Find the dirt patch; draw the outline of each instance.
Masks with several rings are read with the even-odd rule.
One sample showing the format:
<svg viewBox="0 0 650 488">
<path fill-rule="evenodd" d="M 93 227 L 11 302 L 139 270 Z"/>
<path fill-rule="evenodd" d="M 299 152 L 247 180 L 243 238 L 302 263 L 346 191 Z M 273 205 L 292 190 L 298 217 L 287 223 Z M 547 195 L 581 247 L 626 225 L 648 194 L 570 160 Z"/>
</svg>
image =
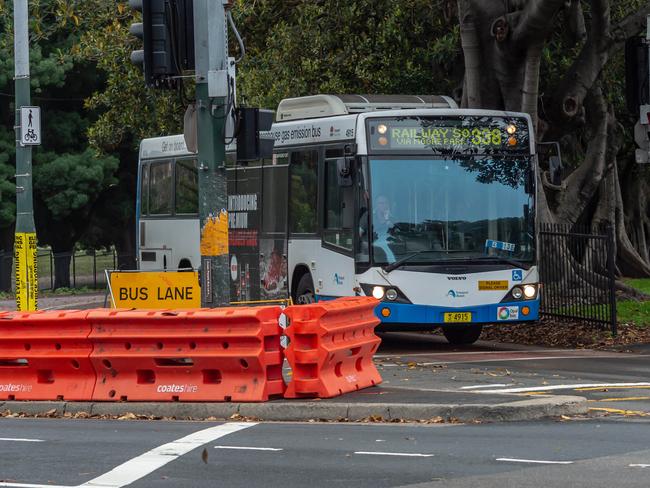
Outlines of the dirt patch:
<svg viewBox="0 0 650 488">
<path fill-rule="evenodd" d="M 554 347 L 580 349 L 598 349 L 622 351 L 626 350 L 626 346 L 637 344 L 650 344 L 650 327 L 642 328 L 632 324 L 619 324 L 617 337 L 613 337 L 609 329 L 601 329 L 595 326 L 585 325 L 580 323 L 562 322 L 546 318 L 535 324 L 507 325 L 494 325 L 485 327 L 480 339 L 497 342 Z"/>
</svg>

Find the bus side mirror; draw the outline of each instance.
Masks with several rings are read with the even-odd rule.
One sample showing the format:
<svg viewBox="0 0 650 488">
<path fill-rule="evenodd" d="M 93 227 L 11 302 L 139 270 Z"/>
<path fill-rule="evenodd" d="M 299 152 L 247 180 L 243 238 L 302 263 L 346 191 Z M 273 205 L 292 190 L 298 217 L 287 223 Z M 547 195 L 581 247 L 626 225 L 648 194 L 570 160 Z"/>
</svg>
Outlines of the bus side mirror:
<svg viewBox="0 0 650 488">
<path fill-rule="evenodd" d="M 352 171 L 354 159 L 355 158 L 349 157 L 337 159 L 338 183 L 340 187 L 349 187 L 353 185 Z"/>
</svg>

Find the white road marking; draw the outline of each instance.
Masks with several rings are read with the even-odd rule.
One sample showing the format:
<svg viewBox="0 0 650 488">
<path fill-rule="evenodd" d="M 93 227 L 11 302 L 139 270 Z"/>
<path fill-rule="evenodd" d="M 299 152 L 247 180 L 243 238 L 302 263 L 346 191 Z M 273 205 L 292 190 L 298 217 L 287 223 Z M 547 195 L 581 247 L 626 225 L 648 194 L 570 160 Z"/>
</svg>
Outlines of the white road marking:
<svg viewBox="0 0 650 488">
<path fill-rule="evenodd" d="M 110 471 L 79 486 L 78 488 L 102 487 L 107 488 L 119 488 L 129 485 L 193 450 L 203 445 L 225 436 L 258 425 L 255 423 L 227 423 L 199 431 L 151 450 L 122 464 Z"/>
<path fill-rule="evenodd" d="M 131 484 L 172 461 L 203 445 L 232 433 L 255 426 L 257 423 L 227 423 L 199 431 L 151 450 L 118 466 L 112 470 L 92 480 L 77 486 L 30 484 L 20 483 L 0 482 L 0 487 L 27 488 L 120 488 Z"/>
<path fill-rule="evenodd" d="M 503 362 L 532 361 L 536 360 L 581 359 L 618 359 L 610 355 L 595 355 L 593 356 L 556 356 L 509 358 L 485 359 L 469 359 L 458 361 L 451 360 L 447 361 L 443 360 L 434 362 L 422 363 L 418 363 L 419 366 L 427 366 L 447 364 L 460 364 L 465 363 L 469 364 L 480 363 Z M 639 357 L 641 356 L 626 355 L 625 358 L 635 357 Z"/>
<path fill-rule="evenodd" d="M 629 464 L 629 467 L 636 467 L 645 468 L 650 467 L 650 464 Z"/>
<path fill-rule="evenodd" d="M 0 438 L 0 441 L 15 442 L 45 442 L 44 440 L 38 439 L 18 438 Z"/>
<path fill-rule="evenodd" d="M 267 451 L 283 451 L 283 449 L 281 448 L 256 447 L 233 446 L 214 446 L 215 449 L 241 450 Z"/>
<path fill-rule="evenodd" d="M 650 383 L 646 382 L 640 382 L 638 383 L 601 383 L 579 384 L 550 385 L 533 387 L 512 388 L 488 390 L 483 390 L 484 393 L 522 393 L 536 391 L 544 391 L 565 390 L 581 388 L 604 387 L 627 387 L 632 388 L 636 386 L 650 386 Z"/>
<path fill-rule="evenodd" d="M 508 351 L 477 351 L 455 352 L 439 352 L 417 353 L 396 352 L 392 354 L 388 353 L 384 354 L 375 354 L 373 358 L 383 358 L 388 359 L 404 357 L 429 356 L 446 356 L 465 355 L 472 354 L 477 355 L 500 354 L 515 354 L 519 353 L 524 354 L 539 354 L 543 353 L 547 354 L 552 353 L 566 353 L 567 349 L 546 349 L 542 350 L 518 351 L 519 350 Z"/>
<path fill-rule="evenodd" d="M 496 461 L 507 462 L 523 463 L 542 464 L 550 464 L 569 465 L 575 463 L 572 461 L 558 461 L 536 460 L 521 459 L 509 458 L 497 458 Z"/>
<path fill-rule="evenodd" d="M 387 456 L 391 456 L 414 457 L 433 457 L 433 454 L 411 453 L 406 453 L 384 452 L 379 452 L 361 451 L 357 451 L 353 454 L 362 455 L 368 455 Z"/>
<path fill-rule="evenodd" d="M 480 385 L 464 386 L 459 389 L 464 390 L 468 390 L 481 389 L 493 387 L 505 387 L 509 385 L 505 384 L 487 384 L 485 385 Z"/>
</svg>

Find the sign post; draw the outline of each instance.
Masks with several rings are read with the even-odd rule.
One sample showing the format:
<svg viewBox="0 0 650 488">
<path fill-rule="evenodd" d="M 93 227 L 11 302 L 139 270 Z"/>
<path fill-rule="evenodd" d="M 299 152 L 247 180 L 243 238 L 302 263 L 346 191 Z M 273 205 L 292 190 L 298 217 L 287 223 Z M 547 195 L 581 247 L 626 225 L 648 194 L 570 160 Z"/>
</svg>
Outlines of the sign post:
<svg viewBox="0 0 650 488">
<path fill-rule="evenodd" d="M 32 179 L 32 146 L 41 144 L 40 119 L 40 109 L 30 106 L 30 83 L 28 21 L 28 0 L 14 0 L 15 94 L 16 156 L 16 218 L 14 255 L 15 263 L 16 305 L 18 311 L 32 311 L 37 309 L 37 298 L 38 284 L 36 262 L 36 248 L 37 242 L 33 212 Z"/>
</svg>

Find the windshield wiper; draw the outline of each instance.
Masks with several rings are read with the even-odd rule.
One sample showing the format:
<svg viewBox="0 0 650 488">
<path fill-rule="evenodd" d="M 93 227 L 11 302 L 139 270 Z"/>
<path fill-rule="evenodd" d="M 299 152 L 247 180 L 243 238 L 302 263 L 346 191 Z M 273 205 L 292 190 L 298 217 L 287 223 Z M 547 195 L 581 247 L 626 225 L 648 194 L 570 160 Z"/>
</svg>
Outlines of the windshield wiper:
<svg viewBox="0 0 650 488">
<path fill-rule="evenodd" d="M 431 252 L 431 250 L 420 250 L 409 255 L 389 265 L 382 267 L 382 268 L 385 273 L 389 273 L 402 266 L 415 257 L 422 254 L 427 252 Z"/>
<path fill-rule="evenodd" d="M 448 262 L 465 262 L 469 263 L 487 261 L 494 261 L 506 263 L 519 268 L 529 269 L 531 265 L 527 262 L 501 256 L 480 256 L 476 257 L 456 258 L 441 260 L 441 263 Z"/>
</svg>

